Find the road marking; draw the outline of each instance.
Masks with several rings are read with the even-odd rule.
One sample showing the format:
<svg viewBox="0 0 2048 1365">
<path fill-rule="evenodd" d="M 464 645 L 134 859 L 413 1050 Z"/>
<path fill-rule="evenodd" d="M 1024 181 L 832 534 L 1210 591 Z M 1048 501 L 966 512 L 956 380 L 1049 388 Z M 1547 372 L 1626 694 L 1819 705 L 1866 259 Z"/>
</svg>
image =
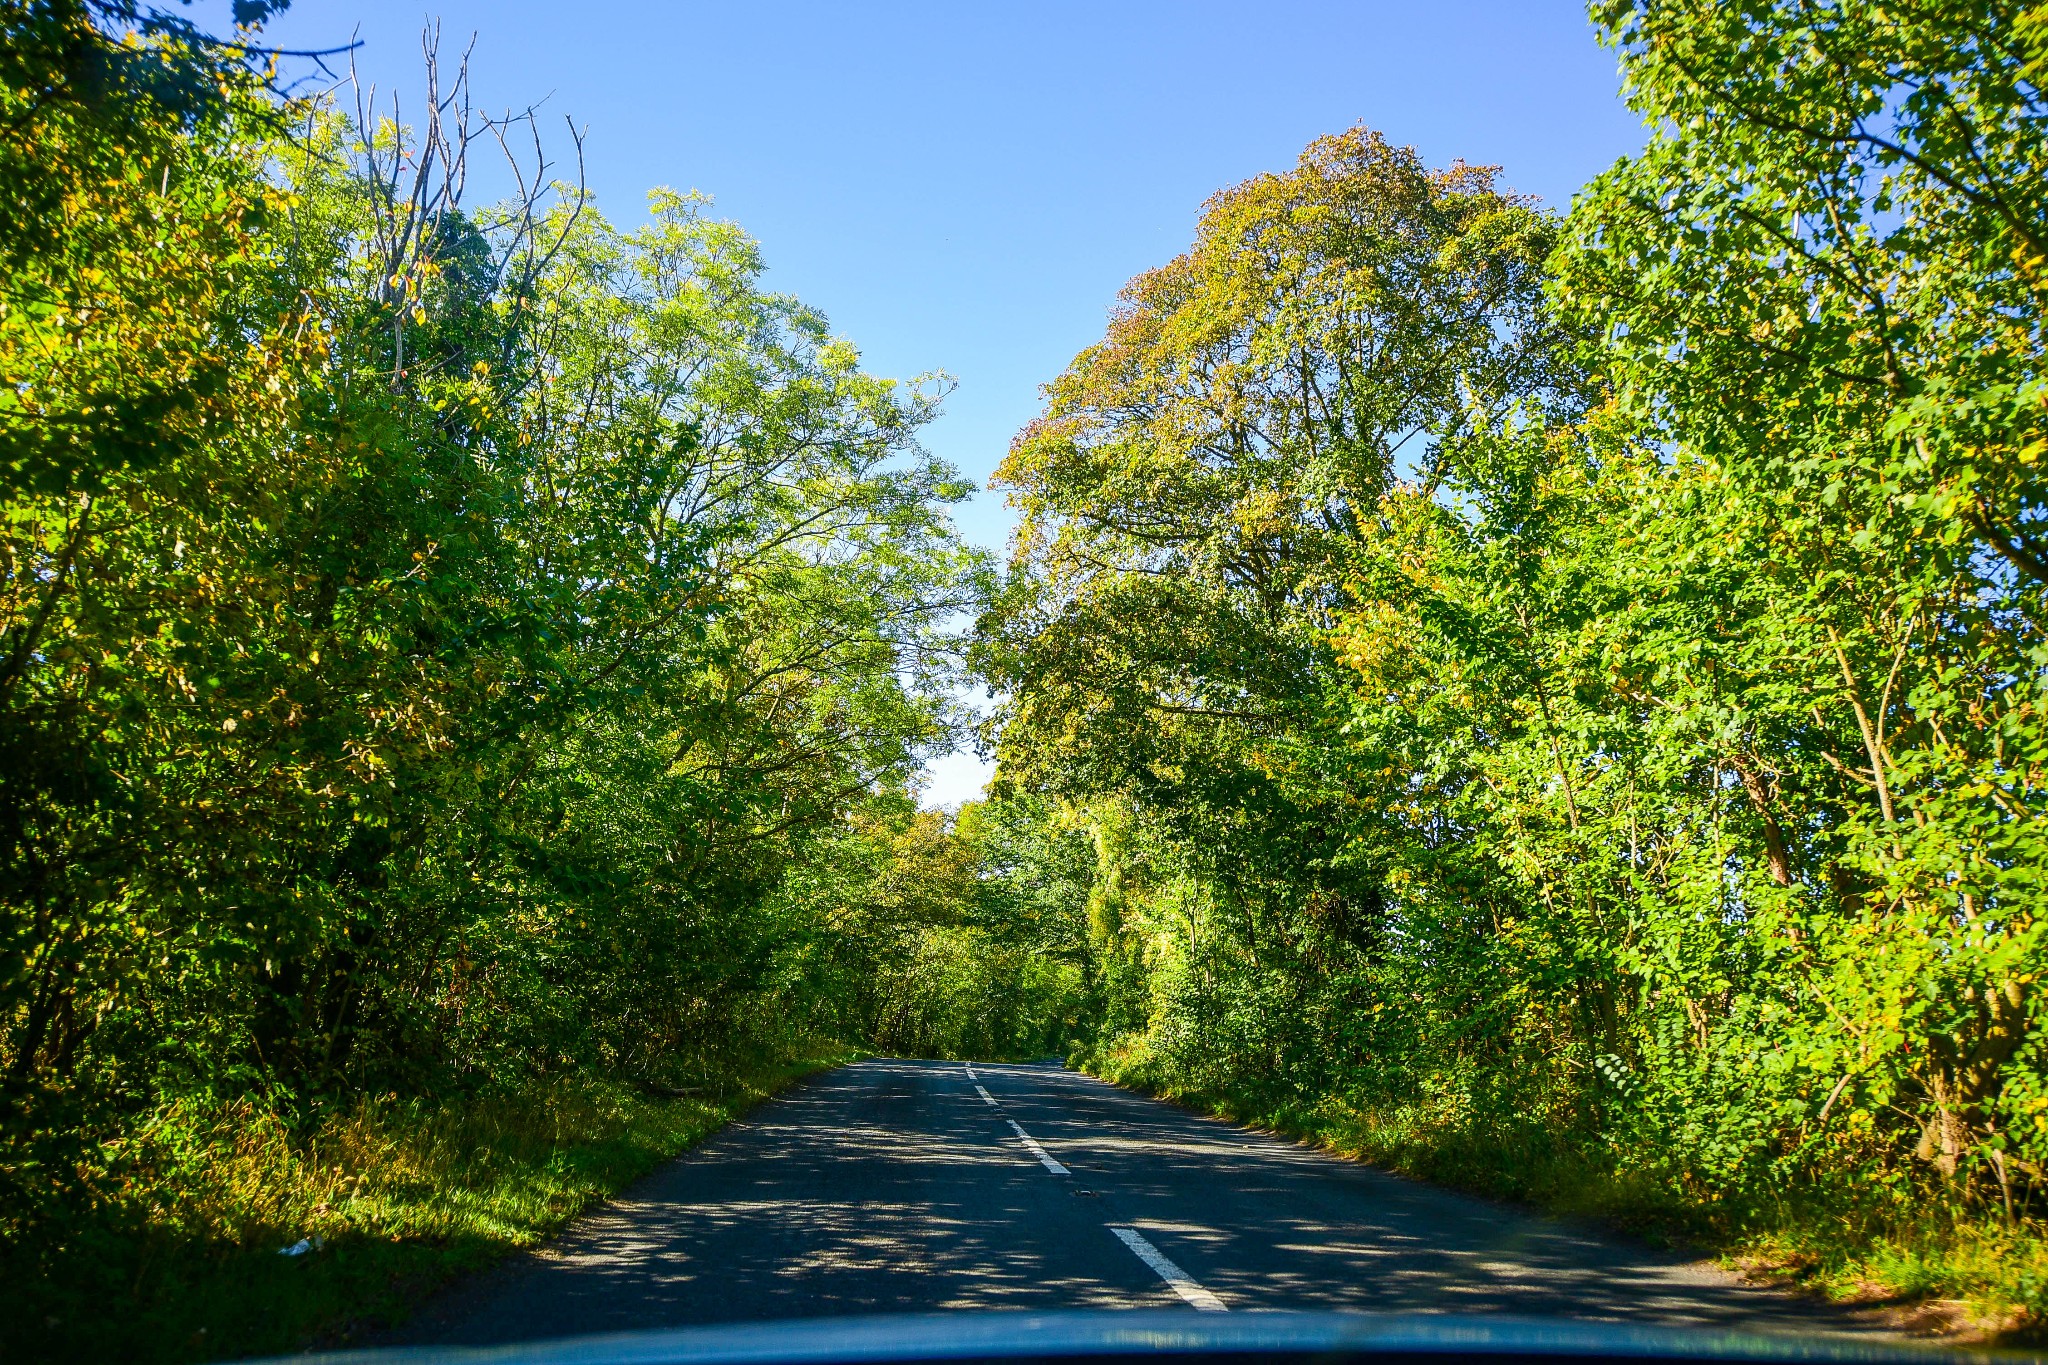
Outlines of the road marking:
<svg viewBox="0 0 2048 1365">
<path fill-rule="evenodd" d="M 971 1063 L 965 1063 L 966 1074 L 970 1080 L 978 1080 L 978 1076 L 974 1068 Z"/>
<path fill-rule="evenodd" d="M 1199 1312 L 1228 1312 L 1227 1306 L 1213 1293 L 1202 1286 L 1156 1248 L 1133 1227 L 1110 1225 L 1109 1229 L 1140 1259 L 1147 1265 L 1181 1298 Z"/>
<path fill-rule="evenodd" d="M 1067 1168 L 1055 1159 L 1014 1120 L 1008 1120 L 1009 1123 L 1027 1149 L 1053 1174 L 1064 1176 L 1072 1174 Z"/>
<path fill-rule="evenodd" d="M 993 1097 L 983 1086 L 978 1084 L 974 1087 L 981 1097 L 991 1106 L 996 1106 L 998 1102 Z"/>
</svg>

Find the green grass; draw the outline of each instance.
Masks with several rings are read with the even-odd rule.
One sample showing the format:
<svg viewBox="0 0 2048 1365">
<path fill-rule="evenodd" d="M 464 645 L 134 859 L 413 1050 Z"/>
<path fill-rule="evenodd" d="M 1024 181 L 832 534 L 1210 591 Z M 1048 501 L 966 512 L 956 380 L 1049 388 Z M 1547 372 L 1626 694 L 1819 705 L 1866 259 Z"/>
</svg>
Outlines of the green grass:
<svg viewBox="0 0 2048 1365">
<path fill-rule="evenodd" d="M 296 1138 L 281 1120 L 251 1105 L 169 1108 L 118 1165 L 125 1175 L 94 1206 L 47 1230 L 54 1246 L 9 1249 L 9 1308 L 0 1317 L 0 1358 L 178 1363 L 348 1343 L 402 1319 L 436 1288 L 549 1236 L 578 1212 L 699 1141 L 786 1083 L 852 1058 L 849 1052 L 820 1049 L 811 1055 L 755 1063 L 687 1098 L 656 1098 L 615 1084 L 567 1079 L 516 1094 L 432 1102 L 367 1101 Z M 281 1256 L 278 1249 L 312 1236 L 323 1242 L 311 1255 Z M 37 1270 L 23 1274 L 23 1252 L 39 1250 Z"/>
<path fill-rule="evenodd" d="M 1300 1140 L 1342 1156 L 1437 1184 L 1523 1203 L 1557 1215 L 1590 1220 L 1710 1259 L 1739 1272 L 1843 1301 L 1884 1307 L 1901 1327 L 1963 1341 L 2014 1346 L 2048 1343 L 2048 1225 L 2036 1218 L 2006 1219 L 2001 1212 L 1966 1208 L 1894 1189 L 1815 1190 L 1796 1199 L 1754 1204 L 1695 1198 L 1645 1174 L 1595 1163 L 1580 1148 L 1529 1130 L 1506 1136 L 1435 1124 L 1416 1108 L 1366 1109 L 1333 1098 L 1312 1105 L 1271 1103 L 1228 1091 L 1182 1086 L 1139 1040 L 1122 1040 L 1108 1049 L 1076 1054 L 1073 1064 L 1106 1080 L 1236 1122 Z"/>
</svg>

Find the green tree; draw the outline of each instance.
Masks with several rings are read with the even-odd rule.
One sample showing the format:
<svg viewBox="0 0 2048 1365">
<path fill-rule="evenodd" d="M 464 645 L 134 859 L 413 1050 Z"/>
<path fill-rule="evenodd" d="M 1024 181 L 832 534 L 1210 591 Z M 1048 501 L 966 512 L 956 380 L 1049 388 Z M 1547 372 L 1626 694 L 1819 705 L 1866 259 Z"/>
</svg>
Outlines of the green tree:
<svg viewBox="0 0 2048 1365">
<path fill-rule="evenodd" d="M 2039 39 L 2022 5 L 1851 8 L 1647 3 L 1595 7 L 1624 60 L 1632 100 L 1656 129 L 1645 152 L 1594 182 L 1577 207 L 1559 298 L 1604 329 L 1602 363 L 1649 434 L 1681 450 L 1676 489 L 1699 514 L 1690 525 L 1657 527 L 1665 554 L 1724 581 L 1738 553 L 1743 597 L 1710 629 L 1667 608 L 1663 631 L 1644 636 L 1635 673 L 1670 705 L 1716 716 L 1780 881 L 1815 892 L 1816 915 L 1796 932 L 1831 1023 L 1808 1039 L 1813 1062 L 1877 1111 L 1900 1105 L 1916 1116 L 1915 1147 L 1945 1174 L 1982 1158 L 2011 1197 L 2013 1155 L 2038 1170 L 2032 979 L 2041 948 L 2033 870 L 2042 859 L 2038 789 L 2042 564 L 2032 538 L 2041 515 L 2044 103 L 2029 70 Z"/>
<path fill-rule="evenodd" d="M 1237 1014 L 1247 1021 L 1297 1021 L 1338 960 L 1369 945 L 1383 928 L 1388 863 L 1356 830 L 1367 810 L 1355 785 L 1302 778 L 1300 756 L 1330 744 L 1347 715 L 1330 629 L 1354 605 L 1353 560 L 1381 532 L 1382 500 L 1399 487 L 1427 498 L 1460 470 L 1478 439 L 1514 410 L 1575 412 L 1582 387 L 1542 309 L 1542 263 L 1554 237 L 1552 220 L 1497 187 L 1493 171 L 1460 165 L 1438 172 L 1364 129 L 1313 143 L 1292 173 L 1259 177 L 1210 200 L 1189 253 L 1131 283 L 1109 333 L 1050 387 L 1046 414 L 1023 432 L 998 475 L 1023 513 L 1012 584 L 983 625 L 988 673 L 1007 697 L 998 751 L 1006 780 L 1095 808 L 1105 874 L 1114 877 L 1118 801 L 1148 838 L 1163 838 L 1186 876 L 1213 889 L 1190 892 L 1228 932 L 1206 941 L 1238 962 L 1213 979 L 1264 982 Z M 1126 972 L 1145 955 L 1122 930 L 1114 892 L 1098 902 L 1096 936 Z M 1305 1076 L 1322 1077 L 1325 1053 L 1276 1036 L 1258 1046 Z"/>
</svg>

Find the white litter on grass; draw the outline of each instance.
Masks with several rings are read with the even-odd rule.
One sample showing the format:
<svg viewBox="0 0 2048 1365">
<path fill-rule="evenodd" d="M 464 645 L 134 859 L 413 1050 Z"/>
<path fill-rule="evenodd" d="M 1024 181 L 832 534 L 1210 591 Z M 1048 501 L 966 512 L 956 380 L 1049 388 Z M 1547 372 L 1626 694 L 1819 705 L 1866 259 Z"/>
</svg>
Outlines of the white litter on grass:
<svg viewBox="0 0 2048 1365">
<path fill-rule="evenodd" d="M 324 1237 L 316 1234 L 280 1249 L 278 1254 L 289 1257 L 301 1256 L 321 1249 L 324 1245 Z"/>
</svg>

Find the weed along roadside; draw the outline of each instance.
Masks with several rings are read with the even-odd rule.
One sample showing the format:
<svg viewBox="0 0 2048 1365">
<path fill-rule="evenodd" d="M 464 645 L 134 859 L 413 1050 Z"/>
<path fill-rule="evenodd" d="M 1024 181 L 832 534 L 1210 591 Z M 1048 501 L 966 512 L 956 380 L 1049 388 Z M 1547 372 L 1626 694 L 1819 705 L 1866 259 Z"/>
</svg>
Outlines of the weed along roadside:
<svg viewBox="0 0 2048 1365">
<path fill-rule="evenodd" d="M 546 1239 L 577 1214 L 701 1141 L 784 1086 L 857 1057 L 851 1050 L 816 1049 L 794 1058 L 766 1059 L 707 1078 L 684 1097 L 571 1077 L 524 1091 L 432 1104 L 369 1099 L 297 1136 L 282 1119 L 239 1104 L 207 1116 L 193 1109 L 165 1114 L 140 1140 L 145 1153 L 124 1203 L 102 1209 L 99 1223 L 78 1228 L 64 1277 L 22 1295 L 48 1336 L 16 1332 L 15 1348 L 37 1355 L 161 1362 L 204 1360 L 349 1344 L 399 1321 L 437 1288 Z"/>
<path fill-rule="evenodd" d="M 1869 1310 L 1873 1320 L 1910 1335 L 1980 1346 L 2026 1348 L 2044 1345 L 2039 1287 L 2048 1281 L 2048 1247 L 2031 1225 L 1938 1207 L 1904 1207 L 1882 1190 L 1860 1199 L 1818 1196 L 1710 1205 L 1620 1169 L 1612 1154 L 1525 1131 L 1513 1134 L 1435 1124 L 1418 1107 L 1378 1109 L 1334 1096 L 1281 1101 L 1178 1081 L 1140 1044 L 1077 1051 L 1068 1064 L 1112 1084 L 1412 1178 L 1612 1229 L 1712 1261 L 1747 1278 Z"/>
</svg>

